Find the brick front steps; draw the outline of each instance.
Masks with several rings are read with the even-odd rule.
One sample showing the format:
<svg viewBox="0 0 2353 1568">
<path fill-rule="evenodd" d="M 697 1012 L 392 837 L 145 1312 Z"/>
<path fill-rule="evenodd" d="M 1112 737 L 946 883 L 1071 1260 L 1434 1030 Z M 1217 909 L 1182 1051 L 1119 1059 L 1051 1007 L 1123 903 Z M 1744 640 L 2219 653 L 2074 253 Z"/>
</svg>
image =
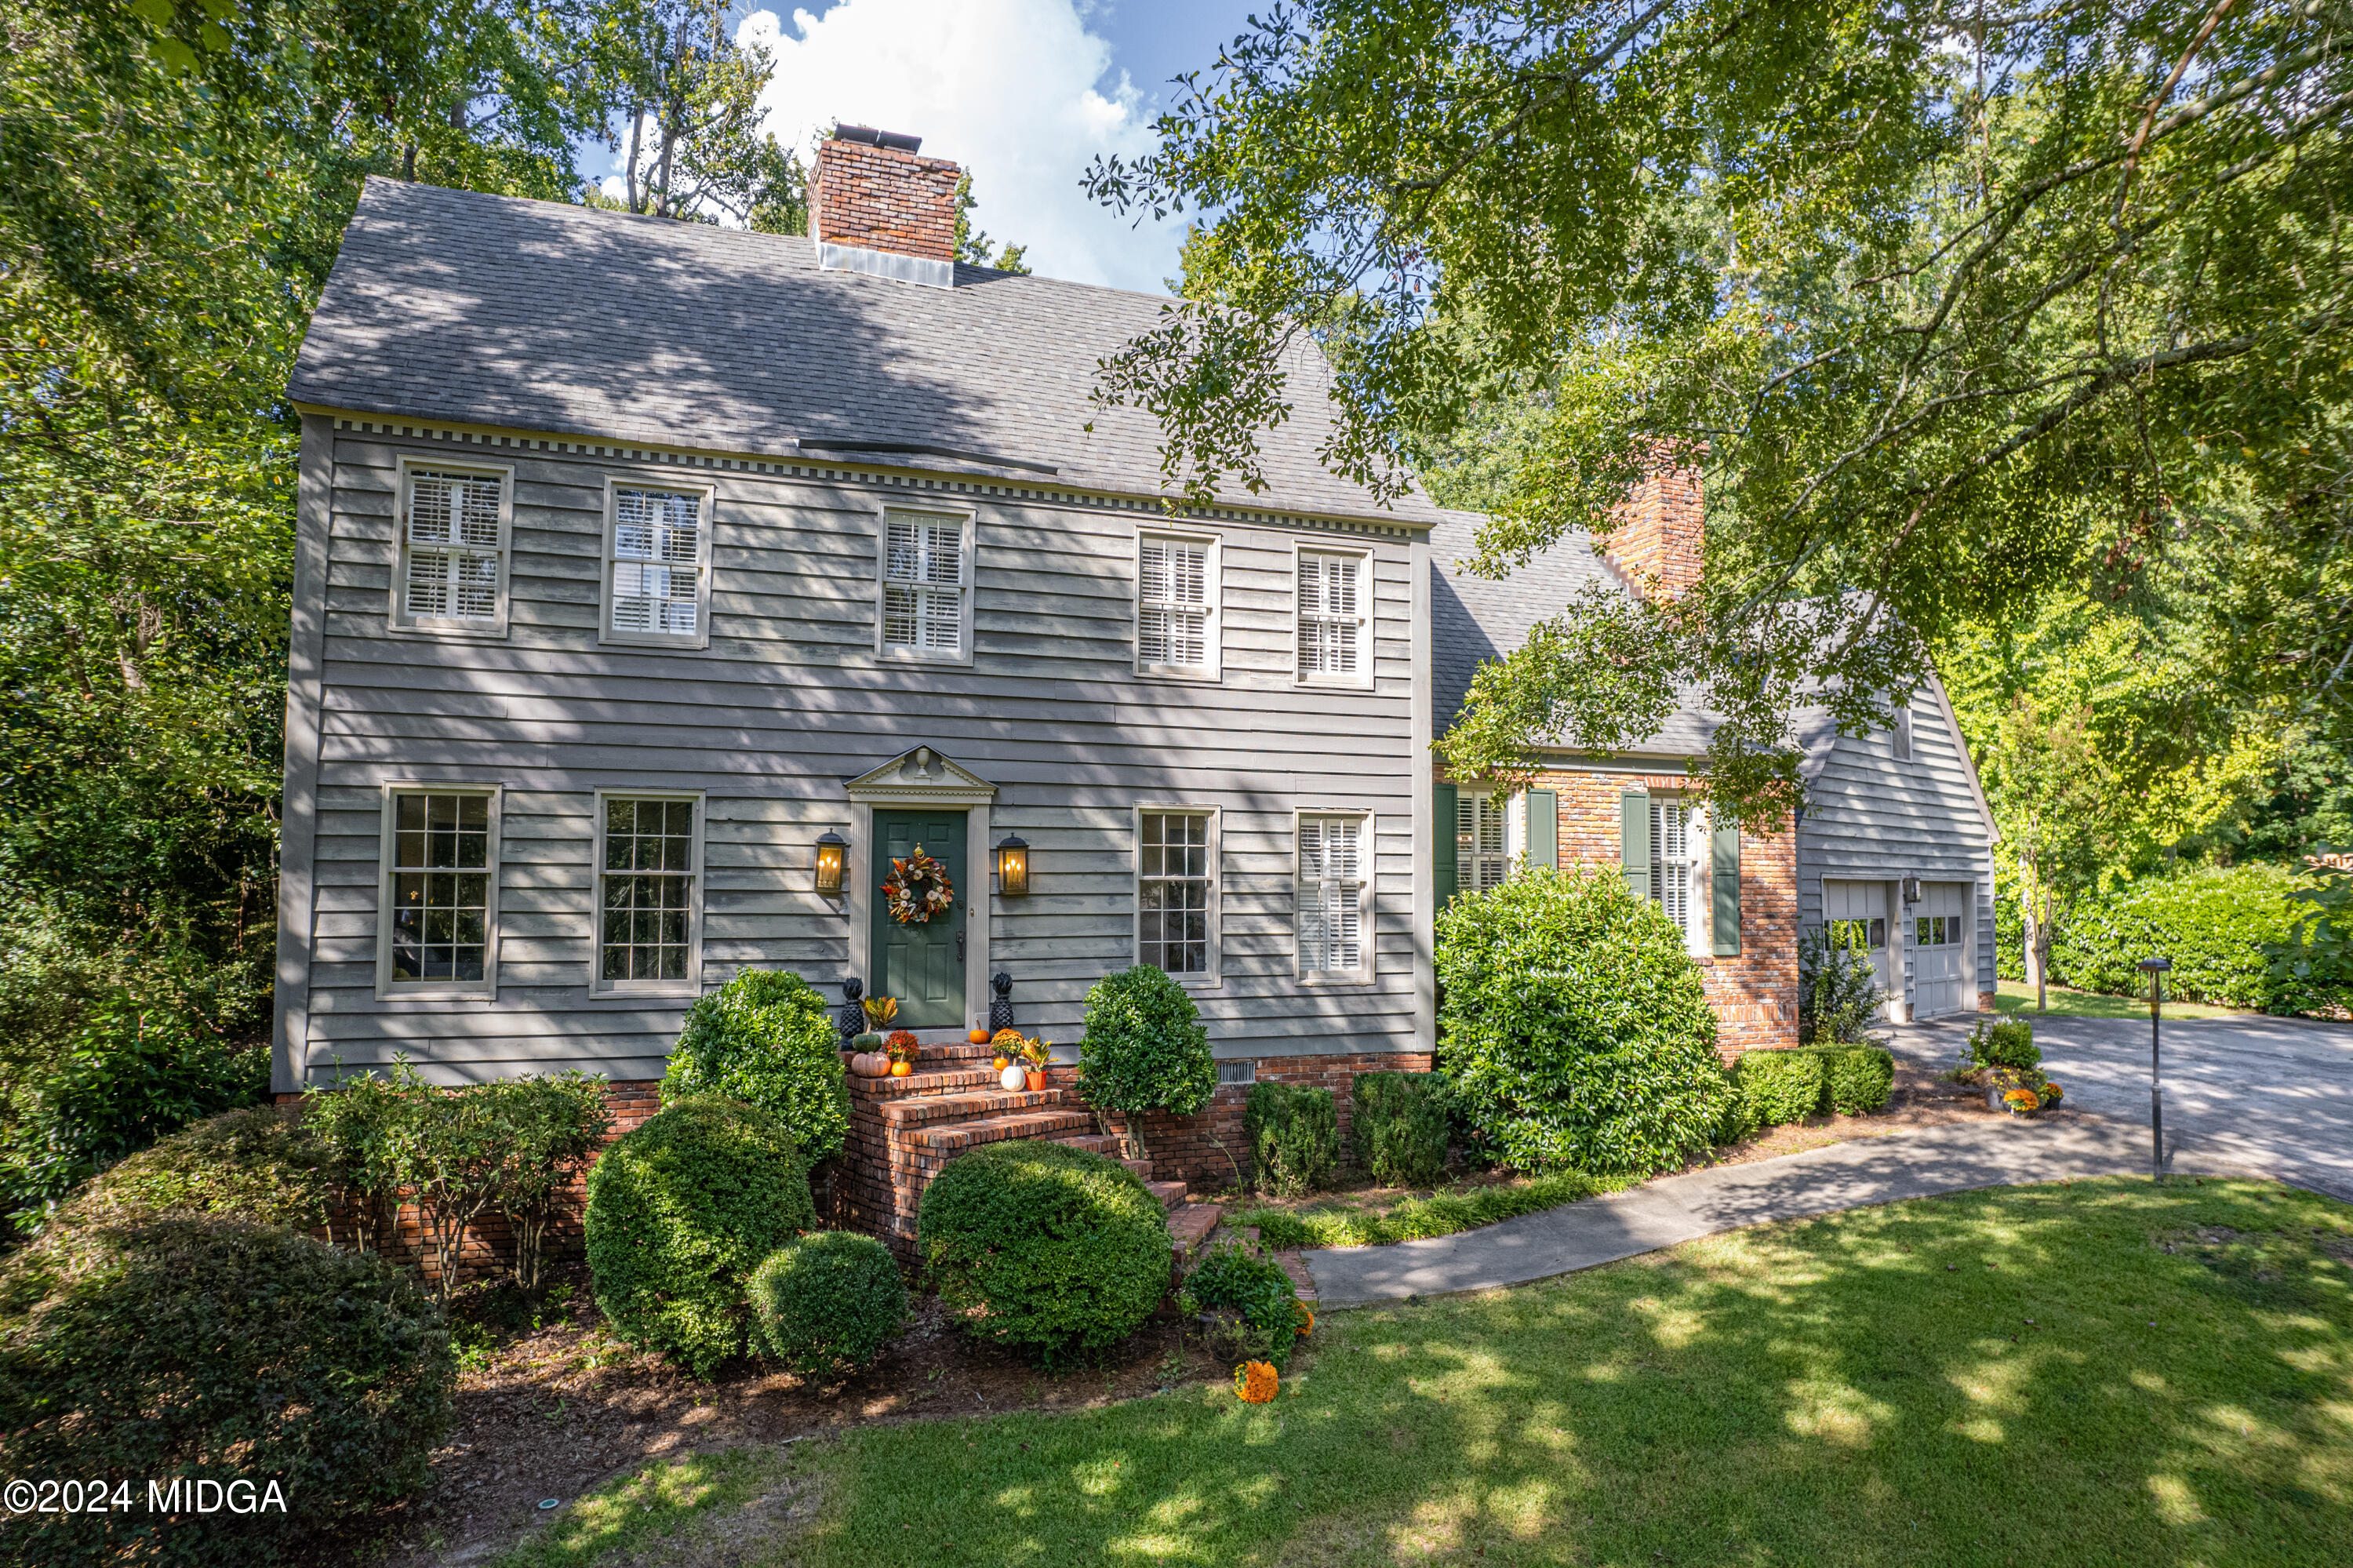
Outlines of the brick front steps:
<svg viewBox="0 0 2353 1568">
<path fill-rule="evenodd" d="M 991 1048 L 961 1042 L 924 1044 L 918 1048 L 913 1072 L 902 1077 L 849 1077 L 851 1110 L 849 1138 L 831 1189 L 832 1223 L 876 1234 L 903 1257 L 913 1258 L 918 1208 L 923 1189 L 955 1157 L 983 1144 L 1022 1138 L 1052 1141 L 1121 1159 L 1122 1139 L 1100 1132 L 1093 1114 L 1070 1088 L 1006 1091 L 990 1064 Z M 1185 1181 L 1155 1180 L 1151 1162 L 1124 1159 L 1166 1210 L 1172 1236 L 1172 1269 L 1177 1271 L 1217 1225 L 1219 1206 L 1190 1202 Z"/>
</svg>

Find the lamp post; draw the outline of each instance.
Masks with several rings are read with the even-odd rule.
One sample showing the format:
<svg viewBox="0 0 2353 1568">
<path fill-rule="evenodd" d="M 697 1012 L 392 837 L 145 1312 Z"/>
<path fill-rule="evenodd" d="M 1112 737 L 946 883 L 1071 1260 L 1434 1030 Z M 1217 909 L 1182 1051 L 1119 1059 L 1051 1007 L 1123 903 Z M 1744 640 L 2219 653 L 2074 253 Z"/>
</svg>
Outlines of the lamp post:
<svg viewBox="0 0 2353 1568">
<path fill-rule="evenodd" d="M 2148 977 L 2150 989 L 2151 1053 L 2150 1083 L 2153 1180 L 2161 1182 L 2164 1168 L 2160 1065 L 2160 1014 L 2162 978 L 2172 967 L 2168 959 L 2162 957 L 2153 957 L 2140 961 L 2137 967 Z"/>
</svg>

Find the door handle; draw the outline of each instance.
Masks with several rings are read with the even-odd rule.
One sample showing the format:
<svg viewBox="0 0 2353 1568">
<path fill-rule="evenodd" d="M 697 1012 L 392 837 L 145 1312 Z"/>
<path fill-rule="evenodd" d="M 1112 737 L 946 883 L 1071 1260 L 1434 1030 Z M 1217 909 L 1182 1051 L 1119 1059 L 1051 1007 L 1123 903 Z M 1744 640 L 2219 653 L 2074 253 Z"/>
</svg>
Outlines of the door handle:
<svg viewBox="0 0 2353 1568">
<path fill-rule="evenodd" d="M 965 961 L 966 944 L 966 932 L 960 927 L 955 934 L 955 944 L 959 963 Z"/>
</svg>

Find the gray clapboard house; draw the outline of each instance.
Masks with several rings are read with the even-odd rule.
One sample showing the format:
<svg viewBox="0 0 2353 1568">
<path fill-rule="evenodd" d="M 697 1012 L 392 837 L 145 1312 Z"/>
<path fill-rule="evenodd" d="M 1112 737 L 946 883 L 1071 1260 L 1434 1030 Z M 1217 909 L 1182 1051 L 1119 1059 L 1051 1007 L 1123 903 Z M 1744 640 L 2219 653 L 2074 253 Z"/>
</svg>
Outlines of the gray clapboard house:
<svg viewBox="0 0 2353 1568">
<path fill-rule="evenodd" d="M 302 420 L 274 1074 L 279 1091 L 405 1054 L 444 1082 L 577 1065 L 628 1081 L 658 1077 L 688 1004 L 744 966 L 789 968 L 827 989 L 855 977 L 934 1039 L 985 1016 L 1000 970 L 1024 1029 L 1072 1042 L 1091 983 L 1135 961 L 1158 964 L 1196 992 L 1219 1055 L 1238 1065 L 1431 1050 L 1428 503 L 1379 503 L 1319 465 L 1324 367 L 1310 355 L 1293 366 L 1298 416 L 1264 442 L 1266 491 L 1211 507 L 1165 508 L 1157 429 L 1146 414 L 1091 405 L 1099 361 L 1160 318 L 1158 298 L 957 265 L 941 249 L 955 168 L 906 149 L 829 143 L 818 157 L 823 243 L 372 179 L 322 298 L 290 387 Z M 955 903 L 928 924 L 890 918 L 880 883 L 916 845 L 946 866 Z"/>
</svg>

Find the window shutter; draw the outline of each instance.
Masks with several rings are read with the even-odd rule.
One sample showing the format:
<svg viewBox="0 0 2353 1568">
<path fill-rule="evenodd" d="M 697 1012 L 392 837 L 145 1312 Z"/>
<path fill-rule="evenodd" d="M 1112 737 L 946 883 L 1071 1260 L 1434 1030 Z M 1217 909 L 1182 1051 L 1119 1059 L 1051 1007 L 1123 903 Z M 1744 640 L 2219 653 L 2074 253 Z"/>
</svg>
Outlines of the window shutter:
<svg viewBox="0 0 2353 1568">
<path fill-rule="evenodd" d="M 1458 788 L 1449 781 L 1434 785 L 1431 823 L 1436 906 L 1442 911 L 1459 888 L 1459 868 L 1457 853 Z"/>
<path fill-rule="evenodd" d="M 1711 850 L 1712 938 L 1712 953 L 1719 958 L 1740 956 L 1741 856 L 1740 833 L 1736 826 L 1719 826 L 1713 831 Z"/>
<path fill-rule="evenodd" d="M 1532 866 L 1558 866 L 1558 813 L 1556 791 L 1532 789 L 1526 792 L 1527 857 Z"/>
<path fill-rule="evenodd" d="M 1621 792 L 1621 864 L 1630 890 L 1638 900 L 1648 901 L 1650 897 L 1651 846 L 1650 841 L 1650 798 L 1647 790 L 1637 789 Z"/>
</svg>

